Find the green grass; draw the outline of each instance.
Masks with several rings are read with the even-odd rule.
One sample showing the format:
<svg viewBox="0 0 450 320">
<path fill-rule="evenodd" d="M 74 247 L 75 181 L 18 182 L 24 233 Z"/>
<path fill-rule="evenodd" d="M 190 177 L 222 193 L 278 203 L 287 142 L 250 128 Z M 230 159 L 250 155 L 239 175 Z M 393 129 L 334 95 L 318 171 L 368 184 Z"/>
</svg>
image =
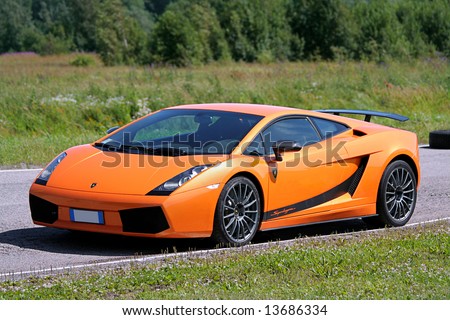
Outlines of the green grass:
<svg viewBox="0 0 450 320">
<path fill-rule="evenodd" d="M 250 250 L 240 249 L 218 253 L 201 258 L 194 256 L 181 259 L 167 259 L 162 262 L 132 265 L 111 270 L 101 270 L 54 276 L 34 277 L 20 281 L 0 283 L 0 299 L 251 299 L 396 299 L 450 299 L 450 225 L 447 221 L 430 225 L 404 229 L 389 229 L 374 233 L 345 236 L 333 236 L 327 239 L 302 239 L 288 246 L 273 244 L 267 249 Z"/>
<path fill-rule="evenodd" d="M 254 64 L 235 63 L 188 68 L 150 67 L 105 67 L 92 55 L 95 64 L 80 68 L 71 64 L 74 59 L 72 55 L 51 57 L 0 55 L 0 166 L 22 166 L 43 165 L 68 146 L 91 141 L 102 136 L 108 127 L 120 125 L 149 112 L 163 107 L 188 103 L 225 102 L 258 103 L 290 106 L 309 109 L 336 108 L 370 109 L 400 113 L 412 119 L 406 123 L 398 123 L 391 120 L 376 120 L 381 123 L 395 126 L 416 132 L 421 142 L 427 143 L 429 131 L 437 129 L 449 129 L 450 117 L 450 67 L 448 61 L 437 59 L 414 61 L 408 63 L 392 62 L 380 65 L 366 62 L 317 62 Z"/>
</svg>

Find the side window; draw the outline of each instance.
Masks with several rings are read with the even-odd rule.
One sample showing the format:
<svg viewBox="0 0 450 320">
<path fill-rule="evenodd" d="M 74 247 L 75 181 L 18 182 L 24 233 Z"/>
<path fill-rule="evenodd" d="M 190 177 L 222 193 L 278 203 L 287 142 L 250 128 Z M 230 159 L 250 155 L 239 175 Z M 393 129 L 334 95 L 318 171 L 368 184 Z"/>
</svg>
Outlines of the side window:
<svg viewBox="0 0 450 320">
<path fill-rule="evenodd" d="M 275 141 L 294 141 L 298 143 L 303 146 L 317 142 L 321 140 L 317 132 L 307 118 L 293 118 L 291 119 L 287 119 L 281 120 L 275 123 L 268 128 L 263 132 L 265 147 L 270 150 L 266 150 L 266 152 L 271 152 L 271 147 Z"/>
<path fill-rule="evenodd" d="M 340 123 L 329 120 L 318 118 L 311 118 L 314 123 L 319 131 L 323 138 L 328 138 L 332 136 L 336 135 L 347 130 L 349 128 L 348 127 Z"/>
</svg>

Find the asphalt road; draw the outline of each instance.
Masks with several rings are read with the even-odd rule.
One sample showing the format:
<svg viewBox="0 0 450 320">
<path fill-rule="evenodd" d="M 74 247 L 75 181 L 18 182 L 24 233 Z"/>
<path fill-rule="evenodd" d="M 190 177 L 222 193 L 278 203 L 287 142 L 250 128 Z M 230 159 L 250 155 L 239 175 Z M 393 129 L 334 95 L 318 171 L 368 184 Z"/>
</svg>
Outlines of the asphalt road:
<svg viewBox="0 0 450 320">
<path fill-rule="evenodd" d="M 206 249 L 212 249 L 212 244 L 207 240 L 165 240 L 129 238 L 119 236 L 78 233 L 36 226 L 32 222 L 28 205 L 28 189 L 39 170 L 5 170 L 0 172 L 0 278 L 8 278 L 12 275 L 34 271 L 110 261 L 139 256 L 145 256 L 155 254 Z M 409 223 L 414 223 L 450 217 L 450 150 L 435 150 L 423 146 L 420 150 L 422 178 L 415 212 Z M 366 225 L 359 220 L 329 223 L 262 233 L 255 238 L 256 242 L 292 239 L 300 235 L 305 236 L 324 235 L 339 232 L 366 230 Z"/>
</svg>

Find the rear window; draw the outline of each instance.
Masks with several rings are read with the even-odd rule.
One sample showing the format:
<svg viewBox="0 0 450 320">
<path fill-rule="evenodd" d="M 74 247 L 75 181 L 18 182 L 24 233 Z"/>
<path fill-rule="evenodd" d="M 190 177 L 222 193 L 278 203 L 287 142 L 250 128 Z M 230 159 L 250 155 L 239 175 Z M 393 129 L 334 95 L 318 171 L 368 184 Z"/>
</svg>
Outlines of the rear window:
<svg viewBox="0 0 450 320">
<path fill-rule="evenodd" d="M 345 131 L 349 129 L 347 126 L 341 123 L 325 119 L 312 117 L 311 120 L 313 121 L 317 128 L 323 138 L 328 138 L 336 135 Z"/>
</svg>

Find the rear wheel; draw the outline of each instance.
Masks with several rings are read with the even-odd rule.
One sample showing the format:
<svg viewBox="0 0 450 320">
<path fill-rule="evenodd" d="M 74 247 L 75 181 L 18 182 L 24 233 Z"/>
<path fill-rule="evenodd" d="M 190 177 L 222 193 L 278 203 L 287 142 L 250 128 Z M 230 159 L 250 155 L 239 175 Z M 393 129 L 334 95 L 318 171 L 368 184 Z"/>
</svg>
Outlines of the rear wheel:
<svg viewBox="0 0 450 320">
<path fill-rule="evenodd" d="M 224 187 L 219 198 L 216 209 L 214 223 L 214 230 L 212 236 L 215 241 L 221 244 L 236 246 L 241 246 L 250 242 L 253 238 L 259 228 L 261 212 L 260 196 L 258 190 L 252 181 L 245 177 L 235 177 L 228 182 Z"/>
<path fill-rule="evenodd" d="M 417 184 L 415 175 L 409 164 L 401 160 L 397 160 L 388 165 L 383 175 L 378 189 L 377 206 L 377 210 L 378 216 L 372 218 L 369 223 L 396 227 L 405 225 L 411 217 L 415 207 L 417 196 Z"/>
</svg>

